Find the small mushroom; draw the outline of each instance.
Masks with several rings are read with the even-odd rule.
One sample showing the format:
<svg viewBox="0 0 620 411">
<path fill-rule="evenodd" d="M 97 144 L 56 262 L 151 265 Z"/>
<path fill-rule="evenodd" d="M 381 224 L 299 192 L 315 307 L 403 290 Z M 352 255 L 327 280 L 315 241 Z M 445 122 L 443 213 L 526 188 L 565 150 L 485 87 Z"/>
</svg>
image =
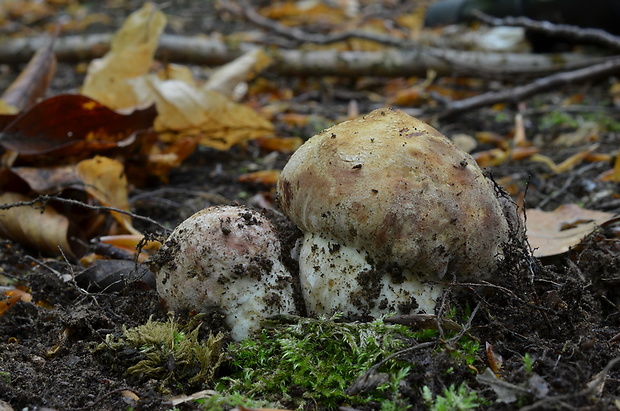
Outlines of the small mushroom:
<svg viewBox="0 0 620 411">
<path fill-rule="evenodd" d="M 277 186 L 277 197 L 281 209 L 304 233 L 300 254 L 300 282 L 308 314 L 319 315 L 340 311 L 350 316 L 377 317 L 390 312 L 405 314 L 420 312 L 432 313 L 444 286 L 439 283 L 449 275 L 450 280 L 480 279 L 492 273 L 503 256 L 502 245 L 509 240 L 510 227 L 492 182 L 485 177 L 473 158 L 432 127 L 398 110 L 378 109 L 365 116 L 336 125 L 311 138 L 296 151 L 282 171 Z"/>
<path fill-rule="evenodd" d="M 218 206 L 204 209 L 185 220 L 174 230 L 153 260 L 156 273 L 157 291 L 169 310 L 177 311 L 192 311 L 222 314 L 235 340 L 241 340 L 260 328 L 260 321 L 276 314 L 293 314 L 296 310 L 293 296 L 291 275 L 280 260 L 281 244 L 271 223 L 259 213 L 247 207 L 231 206 Z"/>
</svg>

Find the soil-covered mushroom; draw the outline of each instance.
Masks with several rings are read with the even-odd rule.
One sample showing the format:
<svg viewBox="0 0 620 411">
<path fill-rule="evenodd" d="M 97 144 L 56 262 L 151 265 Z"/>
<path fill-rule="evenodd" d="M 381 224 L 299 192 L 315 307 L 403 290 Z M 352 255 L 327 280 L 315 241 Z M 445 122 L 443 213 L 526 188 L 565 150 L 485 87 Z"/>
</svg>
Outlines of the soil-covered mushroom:
<svg viewBox="0 0 620 411">
<path fill-rule="evenodd" d="M 192 311 L 222 314 L 235 340 L 243 339 L 260 327 L 260 321 L 268 317 L 279 314 L 294 314 L 296 310 L 293 296 L 291 275 L 280 260 L 281 246 L 274 228 L 266 218 L 250 208 L 235 206 L 218 206 L 204 209 L 181 223 L 173 232 L 153 260 L 156 272 L 157 290 L 169 310 L 177 311 Z"/>
<path fill-rule="evenodd" d="M 365 116 L 336 125 L 311 138 L 296 151 L 283 170 L 277 185 L 278 202 L 282 210 L 304 233 L 300 254 L 300 280 L 308 314 L 317 315 L 341 311 L 351 316 L 379 316 L 386 313 L 432 312 L 443 287 L 439 282 L 446 279 L 480 279 L 492 273 L 503 256 L 502 245 L 508 241 L 510 228 L 493 184 L 482 172 L 471 156 L 461 150 L 435 129 L 399 110 L 378 109 Z"/>
</svg>

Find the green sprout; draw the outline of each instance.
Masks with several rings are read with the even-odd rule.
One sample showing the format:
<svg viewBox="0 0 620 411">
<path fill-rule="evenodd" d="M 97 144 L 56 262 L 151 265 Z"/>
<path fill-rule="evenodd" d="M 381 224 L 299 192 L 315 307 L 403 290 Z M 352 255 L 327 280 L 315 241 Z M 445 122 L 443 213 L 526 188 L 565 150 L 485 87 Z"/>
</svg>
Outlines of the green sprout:
<svg viewBox="0 0 620 411">
<path fill-rule="evenodd" d="M 525 371 L 527 374 L 531 374 L 533 370 L 534 359 L 533 358 L 529 353 L 526 353 L 523 357 L 522 359 Z"/>
</svg>

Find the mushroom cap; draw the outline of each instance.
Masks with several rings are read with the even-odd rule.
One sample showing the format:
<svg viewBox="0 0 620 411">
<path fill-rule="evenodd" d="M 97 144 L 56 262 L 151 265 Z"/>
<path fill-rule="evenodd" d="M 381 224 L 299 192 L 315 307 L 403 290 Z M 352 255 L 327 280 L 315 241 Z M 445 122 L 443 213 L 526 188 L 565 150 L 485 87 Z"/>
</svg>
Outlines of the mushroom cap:
<svg viewBox="0 0 620 411">
<path fill-rule="evenodd" d="M 204 209 L 193 215 L 176 227 L 155 257 L 157 291 L 169 309 L 175 311 L 217 312 L 222 314 L 231 328 L 234 339 L 239 340 L 258 328 L 261 320 L 274 315 L 295 313 L 291 275 L 282 264 L 280 258 L 280 243 L 272 225 L 265 217 L 250 208 L 237 206 L 218 206 Z"/>
<path fill-rule="evenodd" d="M 501 255 L 501 244 L 508 240 L 509 227 L 497 197 L 493 183 L 484 176 L 474 159 L 429 125 L 399 110 L 378 109 L 365 116 L 338 124 L 312 137 L 295 152 L 281 173 L 277 186 L 278 202 L 284 213 L 304 232 L 319 233 L 342 244 L 366 251 L 374 263 L 396 264 L 418 275 L 427 274 L 439 279 L 448 271 L 455 274 L 480 276 L 492 271 Z"/>
</svg>

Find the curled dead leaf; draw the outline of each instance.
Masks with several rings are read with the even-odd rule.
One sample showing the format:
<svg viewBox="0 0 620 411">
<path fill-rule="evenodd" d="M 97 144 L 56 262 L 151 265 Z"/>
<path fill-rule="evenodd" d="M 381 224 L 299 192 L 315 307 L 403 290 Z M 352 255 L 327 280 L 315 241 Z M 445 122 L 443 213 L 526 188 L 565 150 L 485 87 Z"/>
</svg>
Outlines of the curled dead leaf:
<svg viewBox="0 0 620 411">
<path fill-rule="evenodd" d="M 32 199 L 19 193 L 5 192 L 0 195 L 0 203 L 3 207 L 0 211 L 0 236 L 46 253 L 58 255 L 62 253 L 74 257 L 83 253 L 83 248 L 78 241 L 73 238 L 81 239 L 82 235 L 79 230 L 71 225 L 67 217 L 59 213 L 50 206 L 39 203 L 32 205 L 18 205 L 22 203 L 30 203 Z"/>
<path fill-rule="evenodd" d="M 501 368 L 503 363 L 503 357 L 499 354 L 495 352 L 492 345 L 486 342 L 485 353 L 486 351 L 487 360 L 489 367 L 495 374 L 499 374 Z"/>
</svg>

